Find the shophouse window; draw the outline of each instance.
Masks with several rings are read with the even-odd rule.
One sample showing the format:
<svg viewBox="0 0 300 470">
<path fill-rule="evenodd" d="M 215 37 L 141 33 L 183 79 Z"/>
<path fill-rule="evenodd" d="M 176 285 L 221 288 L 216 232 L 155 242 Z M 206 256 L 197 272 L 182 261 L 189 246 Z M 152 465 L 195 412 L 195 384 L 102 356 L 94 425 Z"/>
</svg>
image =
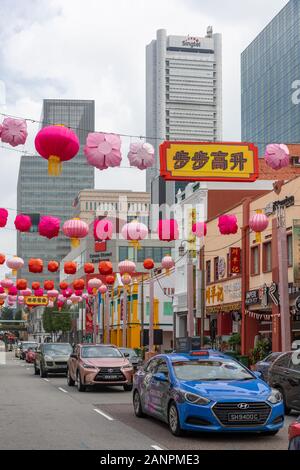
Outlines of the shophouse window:
<svg viewBox="0 0 300 470">
<path fill-rule="evenodd" d="M 293 249 L 292 234 L 289 234 L 287 237 L 287 241 L 288 259 L 288 266 L 290 266 L 290 268 L 293 264 Z"/>
<path fill-rule="evenodd" d="M 258 246 L 256 246 L 251 248 L 251 275 L 256 275 L 260 274 L 260 247 Z"/>
<path fill-rule="evenodd" d="M 209 260 L 207 261 L 206 262 L 206 283 L 207 285 L 211 283 L 211 261 Z"/>
<path fill-rule="evenodd" d="M 269 242 L 263 244 L 263 271 L 264 273 L 269 272 L 272 270 L 272 246 L 271 242 Z"/>
<path fill-rule="evenodd" d="M 215 257 L 214 260 L 214 281 L 218 281 L 219 279 L 219 257 Z"/>
</svg>

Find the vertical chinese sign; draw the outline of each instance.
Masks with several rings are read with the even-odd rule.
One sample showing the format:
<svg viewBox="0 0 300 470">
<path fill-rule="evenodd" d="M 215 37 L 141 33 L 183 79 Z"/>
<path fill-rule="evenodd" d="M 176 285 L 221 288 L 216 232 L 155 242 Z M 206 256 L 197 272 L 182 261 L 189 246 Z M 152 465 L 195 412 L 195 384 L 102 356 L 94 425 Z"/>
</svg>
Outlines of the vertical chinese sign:
<svg viewBox="0 0 300 470">
<path fill-rule="evenodd" d="M 166 141 L 160 145 L 160 174 L 165 180 L 198 181 L 227 181 L 248 182 L 255 181 L 258 177 L 258 148 L 251 143 L 247 143 L 185 142 Z"/>
<path fill-rule="evenodd" d="M 300 286 L 300 219 L 296 219 L 294 220 L 293 221 L 293 268 L 294 280 L 294 284 Z"/>
<path fill-rule="evenodd" d="M 238 247 L 231 247 L 230 250 L 230 274 L 241 274 L 241 249 Z"/>
<path fill-rule="evenodd" d="M 86 307 L 85 330 L 86 334 L 90 334 L 93 333 L 93 307 L 94 301 L 93 297 L 91 300 L 90 298 L 86 300 Z"/>
</svg>

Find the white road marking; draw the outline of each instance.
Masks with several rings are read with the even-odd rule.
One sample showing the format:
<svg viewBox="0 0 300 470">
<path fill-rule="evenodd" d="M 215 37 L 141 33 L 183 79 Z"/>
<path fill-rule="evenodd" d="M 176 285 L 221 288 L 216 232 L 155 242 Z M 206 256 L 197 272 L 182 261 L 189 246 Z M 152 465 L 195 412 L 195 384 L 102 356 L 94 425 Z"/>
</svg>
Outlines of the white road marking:
<svg viewBox="0 0 300 470">
<path fill-rule="evenodd" d="M 47 382 L 49 382 L 49 379 L 45 378 L 43 380 Z"/>
<path fill-rule="evenodd" d="M 162 448 L 157 445 L 151 445 L 152 448 L 156 450 L 164 450 Z"/>
<path fill-rule="evenodd" d="M 58 387 L 59 390 L 65 393 L 68 393 L 66 390 L 61 387 Z"/>
<path fill-rule="evenodd" d="M 30 368 L 28 367 L 26 367 L 26 370 L 30 370 Z"/>
<path fill-rule="evenodd" d="M 94 411 L 106 418 L 106 419 L 110 421 L 114 421 L 114 418 L 113 418 L 102 411 L 98 409 L 94 409 Z"/>
</svg>

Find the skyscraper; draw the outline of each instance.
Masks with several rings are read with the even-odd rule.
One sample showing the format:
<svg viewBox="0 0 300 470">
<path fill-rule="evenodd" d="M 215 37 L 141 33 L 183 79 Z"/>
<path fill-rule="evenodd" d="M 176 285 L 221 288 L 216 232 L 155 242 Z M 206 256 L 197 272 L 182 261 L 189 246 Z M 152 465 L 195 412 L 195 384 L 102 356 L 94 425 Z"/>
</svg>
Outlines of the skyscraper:
<svg viewBox="0 0 300 470">
<path fill-rule="evenodd" d="M 94 131 L 95 109 L 94 100 L 55 100 L 47 99 L 43 101 L 42 122 L 42 127 L 52 124 L 62 124 L 71 127 L 79 138 L 81 146 L 77 156 L 64 164 L 62 174 L 57 177 L 48 176 L 47 169 L 47 161 L 38 156 L 22 156 L 19 170 L 17 194 L 17 212 L 31 215 L 33 224 L 30 233 L 17 233 L 17 253 L 25 260 L 25 268 L 19 272 L 19 276 L 27 278 L 30 283 L 38 277 L 28 272 L 27 262 L 31 258 L 42 258 L 45 262 L 44 274 L 37 276 L 42 280 L 50 277 L 57 282 L 60 274 L 55 275 L 47 273 L 47 261 L 52 259 L 59 261 L 70 251 L 70 241 L 62 235 L 51 240 L 41 237 L 37 232 L 37 226 L 42 215 L 51 215 L 59 217 L 62 223 L 73 216 L 74 210 L 72 203 L 80 190 L 94 188 L 94 168 L 86 164 L 83 148 L 89 131 Z"/>
<path fill-rule="evenodd" d="M 206 37 L 176 36 L 167 36 L 166 30 L 158 30 L 156 39 L 151 42 L 146 48 L 146 132 L 148 140 L 154 145 L 156 152 L 156 168 L 147 170 L 147 177 L 146 190 L 152 192 L 152 203 L 161 205 L 165 203 L 172 205 L 175 201 L 175 192 L 181 185 L 170 182 L 166 183 L 159 178 L 159 145 L 164 140 L 216 141 L 221 140 L 222 132 L 222 42 L 220 34 L 213 34 L 212 28 L 208 27 Z"/>
<path fill-rule="evenodd" d="M 243 52 L 241 58 L 242 140 L 256 143 L 260 150 L 260 155 L 264 154 L 265 146 L 269 143 L 275 142 L 284 143 L 296 143 L 300 141 L 300 102 L 299 98 L 300 76 L 300 0 L 290 0 L 287 4 L 259 34 Z"/>
</svg>

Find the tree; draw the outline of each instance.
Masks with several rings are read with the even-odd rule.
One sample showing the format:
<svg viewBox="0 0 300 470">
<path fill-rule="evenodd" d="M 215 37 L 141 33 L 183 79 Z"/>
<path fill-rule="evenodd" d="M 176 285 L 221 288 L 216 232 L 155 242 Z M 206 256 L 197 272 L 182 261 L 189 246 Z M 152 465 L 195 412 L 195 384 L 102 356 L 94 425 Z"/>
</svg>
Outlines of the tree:
<svg viewBox="0 0 300 470">
<path fill-rule="evenodd" d="M 71 330 L 71 314 L 70 310 L 66 308 L 60 311 L 58 311 L 53 308 L 46 307 L 43 314 L 43 327 L 46 333 L 53 333 L 61 331 L 63 332 L 67 332 Z"/>
</svg>

